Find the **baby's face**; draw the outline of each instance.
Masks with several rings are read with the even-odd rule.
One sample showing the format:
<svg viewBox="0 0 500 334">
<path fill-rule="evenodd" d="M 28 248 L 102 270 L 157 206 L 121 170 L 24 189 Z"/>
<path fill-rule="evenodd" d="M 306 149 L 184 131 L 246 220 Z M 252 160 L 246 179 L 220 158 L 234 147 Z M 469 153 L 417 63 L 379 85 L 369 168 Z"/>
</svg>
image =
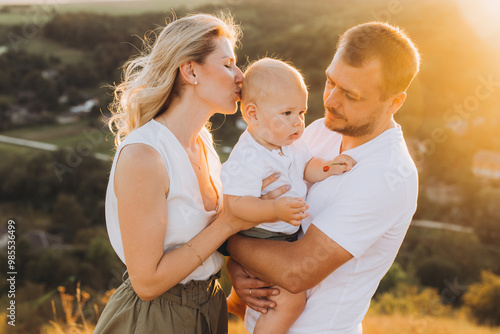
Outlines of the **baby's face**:
<svg viewBox="0 0 500 334">
<path fill-rule="evenodd" d="M 259 122 L 255 132 L 266 145 L 269 149 L 275 149 L 280 147 L 289 145 L 303 135 L 304 127 L 304 120 L 307 109 L 307 93 L 300 87 L 286 85 L 288 86 L 278 87 L 269 93 L 267 97 L 258 102 L 258 108 L 257 110 Z"/>
</svg>

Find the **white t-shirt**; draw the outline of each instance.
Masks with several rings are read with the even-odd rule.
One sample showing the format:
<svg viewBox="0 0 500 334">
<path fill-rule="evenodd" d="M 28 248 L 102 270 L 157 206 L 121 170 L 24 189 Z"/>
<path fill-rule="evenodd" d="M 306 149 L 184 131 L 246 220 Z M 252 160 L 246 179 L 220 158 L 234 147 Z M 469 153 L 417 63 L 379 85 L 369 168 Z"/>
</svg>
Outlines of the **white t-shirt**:
<svg viewBox="0 0 500 334">
<path fill-rule="evenodd" d="M 307 191 L 307 187 L 303 180 L 304 171 L 306 163 L 313 157 L 308 147 L 303 142 L 295 141 L 290 145 L 282 147 L 283 155 L 279 149 L 271 151 L 256 142 L 247 129 L 240 137 L 233 149 L 227 161 L 223 164 L 221 176 L 224 194 L 236 196 L 250 196 L 259 197 L 283 185 L 291 185 L 291 189 L 283 196 L 305 198 Z M 277 222 L 260 224 L 256 227 L 271 231 L 293 234 L 300 228 L 282 221 Z M 281 174 L 279 179 L 262 190 L 262 180 L 277 172 Z"/>
<path fill-rule="evenodd" d="M 400 126 L 387 130 L 374 139 L 353 149 L 342 152 L 352 157 L 358 162 L 350 172 L 316 183 L 310 188 L 307 198 L 310 216 L 303 221 L 302 227 L 305 231 L 313 224 L 355 257 L 341 266 L 316 286 L 307 291 L 307 304 L 299 318 L 289 330 L 288 334 L 315 333 L 356 334 L 362 333 L 361 324 L 380 281 L 392 264 L 403 240 L 416 208 L 418 187 L 417 170 L 408 152 Z M 325 128 L 324 119 L 320 119 L 308 126 L 304 135 L 304 139 L 316 157 L 326 159 L 339 153 L 342 135 Z M 257 317 L 247 317 L 245 321 L 246 328 L 252 333 Z"/>
<path fill-rule="evenodd" d="M 109 179 L 106 196 L 105 211 L 108 234 L 112 245 L 115 251 L 125 265 L 125 260 L 118 216 L 118 204 L 114 188 L 114 176 L 119 154 L 126 145 L 140 143 L 153 147 L 161 156 L 170 179 L 170 187 L 166 202 L 167 208 L 167 222 L 164 240 L 164 253 L 173 250 L 183 245 L 192 239 L 213 221 L 216 217 L 217 211 L 206 211 L 200 191 L 198 180 L 185 150 L 171 131 L 165 126 L 154 120 L 152 120 L 141 127 L 131 132 L 124 140 L 116 152 Z M 213 143 L 211 135 L 205 127 L 198 133 L 206 148 L 209 173 L 219 194 L 221 193 L 220 170 L 221 166 L 219 158 L 213 147 Z M 179 283 L 185 284 L 193 280 L 205 280 L 219 271 L 225 261 L 219 252 L 215 252 L 206 259 L 203 264 Z M 220 206 L 222 196 L 220 194 L 218 207 Z"/>
</svg>

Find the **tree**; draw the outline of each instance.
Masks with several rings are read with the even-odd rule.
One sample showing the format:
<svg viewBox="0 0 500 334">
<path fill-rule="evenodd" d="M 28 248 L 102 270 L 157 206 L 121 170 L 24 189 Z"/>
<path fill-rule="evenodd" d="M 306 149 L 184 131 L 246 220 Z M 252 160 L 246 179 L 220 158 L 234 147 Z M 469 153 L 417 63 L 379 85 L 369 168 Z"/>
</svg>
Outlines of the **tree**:
<svg viewBox="0 0 500 334">
<path fill-rule="evenodd" d="M 64 193 L 60 193 L 53 208 L 52 219 L 56 231 L 63 236 L 65 242 L 71 242 L 77 231 L 88 226 L 88 222 L 80 205 L 74 195 L 69 195 Z"/>
<path fill-rule="evenodd" d="M 500 325 L 500 308 L 498 302 L 500 299 L 500 277 L 488 271 L 483 271 L 481 274 L 481 281 L 473 284 L 469 288 L 468 292 L 464 295 L 464 302 L 479 323 L 498 326 Z"/>
</svg>

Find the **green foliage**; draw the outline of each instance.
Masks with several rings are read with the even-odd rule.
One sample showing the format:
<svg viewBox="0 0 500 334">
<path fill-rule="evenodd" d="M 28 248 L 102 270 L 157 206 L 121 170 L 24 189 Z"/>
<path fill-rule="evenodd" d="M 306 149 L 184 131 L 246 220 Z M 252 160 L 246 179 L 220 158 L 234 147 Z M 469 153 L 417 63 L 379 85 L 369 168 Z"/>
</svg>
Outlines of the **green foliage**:
<svg viewBox="0 0 500 334">
<path fill-rule="evenodd" d="M 437 256 L 435 256 L 428 258 L 424 259 L 417 264 L 417 274 L 420 281 L 423 285 L 438 288 L 440 291 L 446 287 L 446 282 L 452 282 L 458 275 L 459 269 L 457 265 L 452 263 L 445 259 Z"/>
<path fill-rule="evenodd" d="M 38 258 L 32 260 L 26 274 L 28 275 L 33 282 L 42 283 L 47 287 L 54 288 L 71 280 L 73 280 L 73 276 L 77 269 L 78 264 L 74 260 L 64 254 L 63 250 L 46 249 L 39 254 Z"/>
<path fill-rule="evenodd" d="M 371 305 L 371 309 L 377 313 L 382 314 L 397 314 L 417 316 L 449 316 L 451 313 L 451 306 L 443 304 L 439 294 L 436 289 L 428 288 L 419 289 L 417 286 L 409 286 L 405 284 L 400 284 L 389 292 L 378 295 Z"/>
<path fill-rule="evenodd" d="M 490 256 L 491 252 L 488 248 L 483 246 L 476 235 L 466 233 L 441 230 L 428 230 L 418 227 L 410 227 L 405 240 L 398 255 L 397 260 L 407 271 L 410 265 L 416 269 L 416 276 L 422 281 L 421 283 L 440 288 L 444 288 L 445 281 L 452 281 L 456 278 L 460 284 L 469 284 L 478 280 L 481 268 L 488 268 L 493 269 L 495 265 L 493 263 Z"/>
<path fill-rule="evenodd" d="M 382 279 L 377 289 L 376 294 L 384 293 L 394 288 L 398 285 L 407 281 L 408 278 L 406 273 L 399 263 L 394 262 L 391 267 L 386 274 Z"/>
<path fill-rule="evenodd" d="M 499 305 L 500 295 L 500 277 L 488 271 L 483 271 L 481 274 L 481 281 L 470 285 L 468 291 L 464 297 L 464 303 L 479 323 L 495 326 L 500 326 L 500 309 Z"/>
<path fill-rule="evenodd" d="M 89 224 L 82 208 L 74 195 L 71 195 L 60 193 L 53 207 L 52 219 L 53 225 L 58 234 L 63 236 L 65 241 L 69 243 L 72 241 L 75 234 L 79 229 L 87 227 Z"/>
</svg>

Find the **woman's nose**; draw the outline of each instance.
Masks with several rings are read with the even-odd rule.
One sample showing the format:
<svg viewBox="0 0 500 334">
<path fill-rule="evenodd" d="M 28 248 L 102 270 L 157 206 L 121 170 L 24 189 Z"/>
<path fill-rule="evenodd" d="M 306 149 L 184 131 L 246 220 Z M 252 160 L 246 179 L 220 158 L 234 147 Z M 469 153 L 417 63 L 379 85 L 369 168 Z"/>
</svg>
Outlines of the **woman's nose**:
<svg viewBox="0 0 500 334">
<path fill-rule="evenodd" d="M 243 76 L 244 78 L 242 71 L 238 68 L 240 67 L 235 66 L 236 68 L 235 81 L 239 86 L 242 82 L 243 80 Z"/>
</svg>

